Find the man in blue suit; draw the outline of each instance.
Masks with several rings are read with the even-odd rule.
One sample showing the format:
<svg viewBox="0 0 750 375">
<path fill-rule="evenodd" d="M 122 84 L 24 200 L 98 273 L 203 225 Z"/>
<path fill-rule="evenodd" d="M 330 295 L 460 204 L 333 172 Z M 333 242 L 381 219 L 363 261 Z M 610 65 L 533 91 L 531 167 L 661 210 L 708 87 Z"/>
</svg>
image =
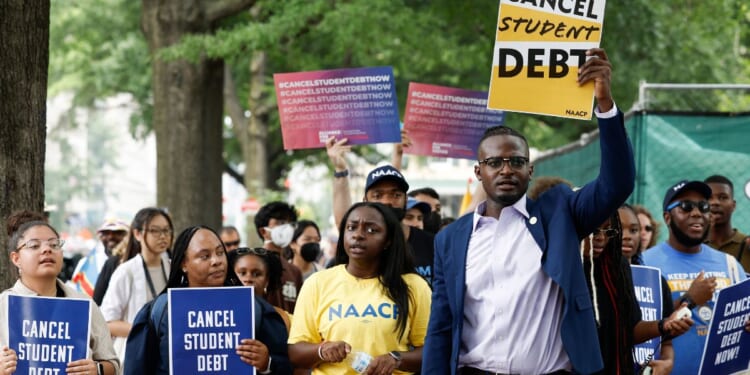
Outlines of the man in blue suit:
<svg viewBox="0 0 750 375">
<path fill-rule="evenodd" d="M 473 213 L 466 215 L 438 233 L 435 242 L 432 310 L 424 349 L 422 374 L 553 374 L 592 373 L 603 368 L 592 307 L 581 262 L 579 243 L 621 205 L 632 192 L 634 183 L 634 164 L 632 148 L 625 132 L 623 115 L 614 104 L 610 89 L 611 66 L 603 49 L 587 50 L 588 59 L 579 70 L 578 84 L 594 82 L 600 133 L 601 163 L 598 177 L 575 192 L 563 185 L 553 188 L 534 200 L 528 199 L 526 193 L 534 168 L 529 162 L 529 146 L 522 134 L 503 126 L 487 129 L 479 145 L 478 152 L 479 161 L 474 171 L 488 197 Z"/>
</svg>

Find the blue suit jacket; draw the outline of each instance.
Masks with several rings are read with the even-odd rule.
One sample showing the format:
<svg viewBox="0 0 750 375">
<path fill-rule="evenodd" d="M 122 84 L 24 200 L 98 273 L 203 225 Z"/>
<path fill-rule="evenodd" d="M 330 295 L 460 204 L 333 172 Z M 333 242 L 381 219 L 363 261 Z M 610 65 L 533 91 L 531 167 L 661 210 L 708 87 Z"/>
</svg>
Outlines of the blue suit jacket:
<svg viewBox="0 0 750 375">
<path fill-rule="evenodd" d="M 599 119 L 601 160 L 599 177 L 575 192 L 565 186 L 559 185 L 542 194 L 537 201 L 527 200 L 528 219 L 526 225 L 543 252 L 542 263 L 543 270 L 561 289 L 565 298 L 562 313 L 561 335 L 563 344 L 576 372 L 585 374 L 594 372 L 603 368 L 592 306 L 579 254 L 580 239 L 589 234 L 610 216 L 631 194 L 634 184 L 634 162 L 632 148 L 625 132 L 622 112 L 612 119 Z M 455 374 L 457 369 L 463 317 L 465 290 L 466 256 L 473 223 L 472 213 L 464 216 L 437 234 L 435 241 L 435 251 L 431 315 L 423 352 L 422 374 Z"/>
</svg>

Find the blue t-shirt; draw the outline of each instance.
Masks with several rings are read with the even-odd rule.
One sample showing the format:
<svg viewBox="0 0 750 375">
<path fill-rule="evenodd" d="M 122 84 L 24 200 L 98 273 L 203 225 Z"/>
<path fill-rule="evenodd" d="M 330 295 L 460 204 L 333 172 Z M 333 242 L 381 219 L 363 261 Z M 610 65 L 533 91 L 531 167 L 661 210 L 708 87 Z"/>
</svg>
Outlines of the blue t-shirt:
<svg viewBox="0 0 750 375">
<path fill-rule="evenodd" d="M 746 279 L 745 273 L 739 262 L 733 257 L 703 244 L 699 252 L 695 254 L 680 252 L 664 242 L 650 249 L 642 254 L 644 265 L 660 268 L 671 289 L 673 300 L 678 300 L 689 288 L 693 280 L 704 270 L 704 277 L 716 276 L 717 288 L 712 299 L 704 305 L 695 307 L 692 311 L 692 318 L 695 323 L 690 330 L 672 341 L 675 354 L 675 361 L 672 374 L 698 374 L 702 355 L 714 306 L 719 290 Z"/>
</svg>

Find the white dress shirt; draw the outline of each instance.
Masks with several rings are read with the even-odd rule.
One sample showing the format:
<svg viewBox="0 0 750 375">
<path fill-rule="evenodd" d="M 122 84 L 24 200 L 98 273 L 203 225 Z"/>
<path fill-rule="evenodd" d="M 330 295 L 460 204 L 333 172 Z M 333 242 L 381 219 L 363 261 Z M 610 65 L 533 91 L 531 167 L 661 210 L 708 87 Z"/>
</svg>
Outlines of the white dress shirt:
<svg viewBox="0 0 750 375">
<path fill-rule="evenodd" d="M 472 367 L 488 371 L 512 374 L 542 374 L 562 370 L 570 370 L 572 366 L 563 346 L 560 333 L 563 303 L 563 292 L 542 269 L 542 251 L 533 238 L 526 225 L 542 225 L 537 217 L 530 218 L 526 208 L 525 194 L 519 201 L 501 211 L 499 218 L 482 216 L 486 210 L 486 202 L 481 203 L 474 212 L 473 230 L 469 242 L 466 264 L 466 293 L 464 299 L 464 312 L 459 359 L 459 367 Z"/>
</svg>

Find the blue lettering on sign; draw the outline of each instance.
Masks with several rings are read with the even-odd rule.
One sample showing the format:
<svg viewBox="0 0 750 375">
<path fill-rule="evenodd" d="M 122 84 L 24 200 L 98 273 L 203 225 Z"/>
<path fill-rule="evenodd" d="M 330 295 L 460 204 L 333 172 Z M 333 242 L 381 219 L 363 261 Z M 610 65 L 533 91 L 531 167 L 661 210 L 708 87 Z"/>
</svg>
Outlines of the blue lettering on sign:
<svg viewBox="0 0 750 375">
<path fill-rule="evenodd" d="M 394 304 L 384 302 L 376 306 L 369 304 L 359 308 L 353 304 L 345 305 L 341 304 L 329 306 L 328 317 L 329 321 L 337 319 L 353 317 L 358 318 L 363 318 L 369 316 L 377 318 L 392 319 L 396 320 L 398 315 L 398 307 Z"/>
</svg>

